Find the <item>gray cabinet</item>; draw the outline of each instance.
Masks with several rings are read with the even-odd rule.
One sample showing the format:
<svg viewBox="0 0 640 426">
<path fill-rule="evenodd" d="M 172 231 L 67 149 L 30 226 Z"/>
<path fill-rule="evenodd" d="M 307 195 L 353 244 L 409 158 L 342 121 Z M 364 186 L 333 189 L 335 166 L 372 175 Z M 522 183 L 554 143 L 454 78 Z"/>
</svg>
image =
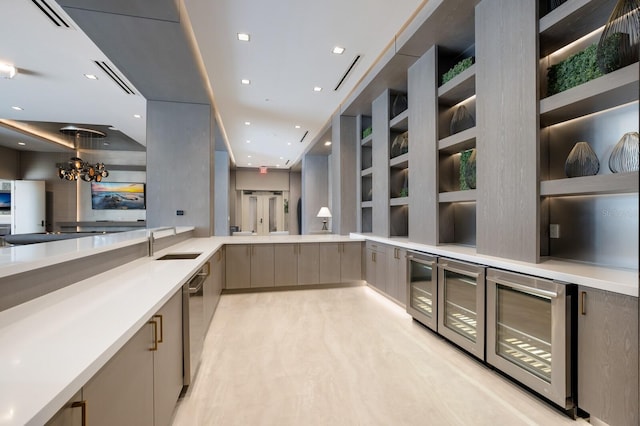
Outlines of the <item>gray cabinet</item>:
<svg viewBox="0 0 640 426">
<path fill-rule="evenodd" d="M 274 244 L 274 276 L 275 286 L 292 286 L 298 284 L 298 265 L 297 244 Z"/>
<path fill-rule="evenodd" d="M 85 403 L 82 398 L 82 392 L 80 389 L 44 426 L 79 426 L 83 425 L 82 414 L 86 408 Z"/>
<path fill-rule="evenodd" d="M 304 243 L 302 244 L 298 244 L 298 284 L 303 285 L 311 285 L 319 283 L 319 271 L 320 267 L 319 256 L 319 243 Z"/>
<path fill-rule="evenodd" d="M 250 258 L 251 271 L 250 284 L 251 288 L 274 287 L 274 248 L 273 244 L 251 244 L 251 260 Z"/>
<path fill-rule="evenodd" d="M 393 298 L 405 305 L 406 305 L 406 283 L 407 277 L 406 250 L 404 249 L 391 246 L 387 246 L 387 257 L 386 255 L 387 264 L 386 293 Z"/>
<path fill-rule="evenodd" d="M 154 381 L 154 368 L 153 363 L 154 351 L 150 350 L 155 346 L 154 333 L 158 326 L 149 322 L 134 335 L 82 389 L 83 397 L 87 404 L 87 424 L 94 426 L 131 425 L 150 426 L 154 425 L 154 397 L 153 393 Z"/>
<path fill-rule="evenodd" d="M 383 246 L 378 244 L 367 242 L 366 276 L 367 283 L 371 285 L 385 293 L 387 293 L 387 271 L 386 248 Z"/>
<path fill-rule="evenodd" d="M 344 283 L 354 281 L 360 281 L 363 279 L 362 262 L 362 242 L 349 242 L 347 243 L 340 243 L 341 252 L 340 255 L 340 281 Z"/>
<path fill-rule="evenodd" d="M 231 244 L 226 246 L 226 258 L 225 262 L 226 268 L 226 278 L 225 289 L 232 289 L 251 288 L 251 247 L 247 244 Z"/>
<path fill-rule="evenodd" d="M 159 337 L 156 351 L 153 351 L 153 393 L 155 426 L 169 425 L 171 423 L 173 411 L 183 386 L 183 360 L 182 291 L 178 291 L 171 298 L 157 313 L 153 318 L 159 320 Z"/>
<path fill-rule="evenodd" d="M 205 333 L 212 319 L 217 305 L 219 301 L 224 282 L 225 272 L 225 247 L 220 247 L 208 262 L 209 266 L 209 274 L 203 286 L 204 319 L 205 323 L 204 331 Z"/>
<path fill-rule="evenodd" d="M 319 283 L 337 283 L 341 282 L 341 269 L 337 266 L 341 264 L 341 243 L 321 243 L 319 246 Z"/>
<path fill-rule="evenodd" d="M 638 325 L 639 307 L 637 298 L 588 288 L 580 288 L 579 296 L 578 333 L 578 406 L 589 413 L 593 417 L 612 425 L 640 425 L 639 408 L 638 348 Z"/>
</svg>

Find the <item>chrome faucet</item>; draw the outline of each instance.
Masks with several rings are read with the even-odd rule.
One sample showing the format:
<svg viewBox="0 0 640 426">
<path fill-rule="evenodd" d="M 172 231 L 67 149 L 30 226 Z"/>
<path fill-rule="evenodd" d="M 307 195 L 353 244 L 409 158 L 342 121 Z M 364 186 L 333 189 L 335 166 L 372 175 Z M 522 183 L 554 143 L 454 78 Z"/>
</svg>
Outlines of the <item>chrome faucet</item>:
<svg viewBox="0 0 640 426">
<path fill-rule="evenodd" d="M 165 227 L 150 229 L 148 231 L 148 236 L 147 234 L 148 242 L 148 256 L 150 257 L 154 255 L 154 251 L 155 235 L 153 235 L 157 232 L 168 230 L 173 230 L 173 235 L 177 235 L 177 231 L 175 226 L 171 227 Z"/>
</svg>

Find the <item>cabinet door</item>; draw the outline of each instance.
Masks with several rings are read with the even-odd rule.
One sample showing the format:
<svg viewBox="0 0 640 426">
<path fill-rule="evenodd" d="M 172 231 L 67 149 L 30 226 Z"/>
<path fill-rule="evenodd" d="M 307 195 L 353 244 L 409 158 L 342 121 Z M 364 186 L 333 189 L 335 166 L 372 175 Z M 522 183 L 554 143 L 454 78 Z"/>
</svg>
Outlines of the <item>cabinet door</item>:
<svg viewBox="0 0 640 426">
<path fill-rule="evenodd" d="M 359 242 L 355 242 L 351 243 L 341 243 L 341 257 L 340 262 L 341 282 L 360 281 L 363 279 L 362 272 L 362 244 Z"/>
<path fill-rule="evenodd" d="M 310 285 L 319 283 L 319 243 L 310 243 L 308 244 L 298 244 L 298 283 L 302 285 Z"/>
<path fill-rule="evenodd" d="M 578 406 L 600 420 L 612 425 L 635 425 L 640 424 L 638 404 L 639 399 L 638 386 L 638 298 L 587 288 L 580 288 L 578 322 Z"/>
<path fill-rule="evenodd" d="M 383 246 L 378 246 L 377 250 L 376 250 L 374 259 L 375 267 L 375 286 L 380 290 L 388 294 L 387 273 L 387 255 L 386 251 Z"/>
<path fill-rule="evenodd" d="M 375 250 L 371 249 L 367 249 L 366 254 L 365 265 L 366 281 L 369 285 L 376 286 L 376 271 L 375 254 Z"/>
<path fill-rule="evenodd" d="M 82 402 L 82 392 L 80 389 L 44 426 L 82 426 L 82 406 L 80 405 Z"/>
<path fill-rule="evenodd" d="M 407 259 L 406 257 L 407 253 L 406 249 L 399 248 L 397 249 L 396 268 L 396 277 L 398 289 L 397 294 L 397 300 L 406 306 L 407 300 Z"/>
<path fill-rule="evenodd" d="M 133 336 L 83 388 L 83 397 L 87 404 L 87 424 L 94 426 L 132 425 L 141 426 L 152 426 L 154 413 L 153 392 L 153 356 L 154 352 L 150 350 L 153 346 L 154 339 L 153 328 L 152 324 L 147 324 Z"/>
<path fill-rule="evenodd" d="M 251 288 L 268 287 L 274 287 L 274 249 L 273 244 L 253 244 L 251 247 Z"/>
<path fill-rule="evenodd" d="M 275 286 L 292 286 L 298 284 L 298 269 L 297 248 L 297 244 L 275 244 L 274 247 L 275 266 L 274 271 Z"/>
<path fill-rule="evenodd" d="M 182 316 L 182 291 L 180 290 L 161 308 L 153 318 L 159 321 L 159 339 L 157 351 L 152 352 L 154 356 L 153 368 L 154 372 L 153 390 L 154 394 L 154 410 L 155 426 L 165 426 L 171 423 L 173 411 L 183 386 L 183 354 L 182 333 L 183 329 Z"/>
<path fill-rule="evenodd" d="M 319 243 L 319 283 L 338 283 L 341 281 L 340 270 L 340 243 Z"/>
<path fill-rule="evenodd" d="M 226 288 L 231 289 L 250 288 L 251 284 L 251 260 L 250 245 L 226 245 Z"/>
<path fill-rule="evenodd" d="M 394 299 L 398 299 L 399 286 L 398 283 L 398 268 L 397 255 L 398 250 L 396 247 L 388 246 L 386 248 L 387 255 L 386 260 L 387 258 L 386 264 L 387 268 L 386 273 L 386 288 L 385 292 Z"/>
</svg>

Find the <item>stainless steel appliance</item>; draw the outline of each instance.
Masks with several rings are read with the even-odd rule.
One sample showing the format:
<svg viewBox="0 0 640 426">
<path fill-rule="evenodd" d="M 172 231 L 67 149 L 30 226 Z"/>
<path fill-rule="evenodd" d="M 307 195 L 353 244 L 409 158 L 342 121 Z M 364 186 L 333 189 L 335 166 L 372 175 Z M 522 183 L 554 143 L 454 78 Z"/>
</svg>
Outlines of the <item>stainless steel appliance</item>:
<svg viewBox="0 0 640 426">
<path fill-rule="evenodd" d="M 485 267 L 469 263 L 443 258 L 438 258 L 438 333 L 480 359 L 484 361 L 485 329 Z"/>
<path fill-rule="evenodd" d="M 414 251 L 409 251 L 407 258 L 407 266 L 408 270 L 407 279 L 407 288 L 408 302 L 406 305 L 406 311 L 414 318 L 434 331 L 437 331 L 437 257 Z"/>
<path fill-rule="evenodd" d="M 184 370 L 183 375 L 183 385 L 190 385 L 196 373 L 200 360 L 203 346 L 204 336 L 204 326 L 203 285 L 210 272 L 210 264 L 206 263 L 197 273 L 193 275 L 183 287 L 183 348 L 184 352 L 183 361 Z"/>
<path fill-rule="evenodd" d="M 487 362 L 561 407 L 568 409 L 573 408 L 572 363 L 572 298 L 575 298 L 575 286 L 489 268 L 487 275 Z"/>
</svg>

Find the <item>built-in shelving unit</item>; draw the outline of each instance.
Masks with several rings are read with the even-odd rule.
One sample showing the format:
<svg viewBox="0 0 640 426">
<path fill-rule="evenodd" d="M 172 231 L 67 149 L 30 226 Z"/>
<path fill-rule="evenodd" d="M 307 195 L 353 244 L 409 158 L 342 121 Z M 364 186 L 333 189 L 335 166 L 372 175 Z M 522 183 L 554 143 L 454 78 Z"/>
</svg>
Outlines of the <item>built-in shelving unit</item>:
<svg viewBox="0 0 640 426">
<path fill-rule="evenodd" d="M 638 238 L 637 206 L 638 202 L 638 172 L 612 173 L 607 165 L 613 148 L 625 132 L 638 131 L 639 64 L 635 63 L 554 95 L 546 97 L 546 68 L 599 41 L 600 35 L 598 29 L 604 26 L 615 4 L 616 0 L 571 0 L 541 18 L 539 24 L 540 74 L 540 195 L 542 199 L 540 206 L 540 255 L 621 268 L 637 268 Z M 575 144 L 583 141 L 588 142 L 598 157 L 600 164 L 599 172 L 594 176 L 567 178 L 564 169 L 566 158 Z"/>
<path fill-rule="evenodd" d="M 476 116 L 475 100 L 476 84 L 476 67 L 474 63 L 452 79 L 438 87 L 438 137 L 437 148 L 438 162 L 439 244 L 454 244 L 475 245 L 476 217 L 475 213 L 476 191 L 465 187 L 462 182 L 460 167 L 461 152 L 476 148 L 476 125 L 462 129 L 453 129 L 451 123 L 457 110 L 465 107 L 475 124 Z M 462 59 L 475 56 L 475 46 L 471 45 L 463 51 L 438 50 L 438 80 L 440 83 L 442 74 Z"/>
<path fill-rule="evenodd" d="M 359 231 L 365 233 L 372 233 L 372 221 L 374 173 L 373 162 L 373 135 L 369 130 L 367 135 L 363 137 L 363 133 L 372 126 L 372 119 L 370 114 L 368 115 L 359 115 L 357 122 L 358 139 L 360 142 L 360 146 L 358 155 L 360 175 L 359 182 L 360 195 L 359 206 Z"/>
<path fill-rule="evenodd" d="M 409 112 L 408 108 L 401 111 L 393 111 L 394 104 L 399 100 L 406 99 L 408 94 L 399 92 L 390 92 L 389 103 L 390 118 L 388 122 L 389 144 L 389 219 L 390 223 L 389 230 L 390 236 L 408 237 L 409 196 L 409 144 L 408 140 L 409 130 L 408 122 Z"/>
</svg>

